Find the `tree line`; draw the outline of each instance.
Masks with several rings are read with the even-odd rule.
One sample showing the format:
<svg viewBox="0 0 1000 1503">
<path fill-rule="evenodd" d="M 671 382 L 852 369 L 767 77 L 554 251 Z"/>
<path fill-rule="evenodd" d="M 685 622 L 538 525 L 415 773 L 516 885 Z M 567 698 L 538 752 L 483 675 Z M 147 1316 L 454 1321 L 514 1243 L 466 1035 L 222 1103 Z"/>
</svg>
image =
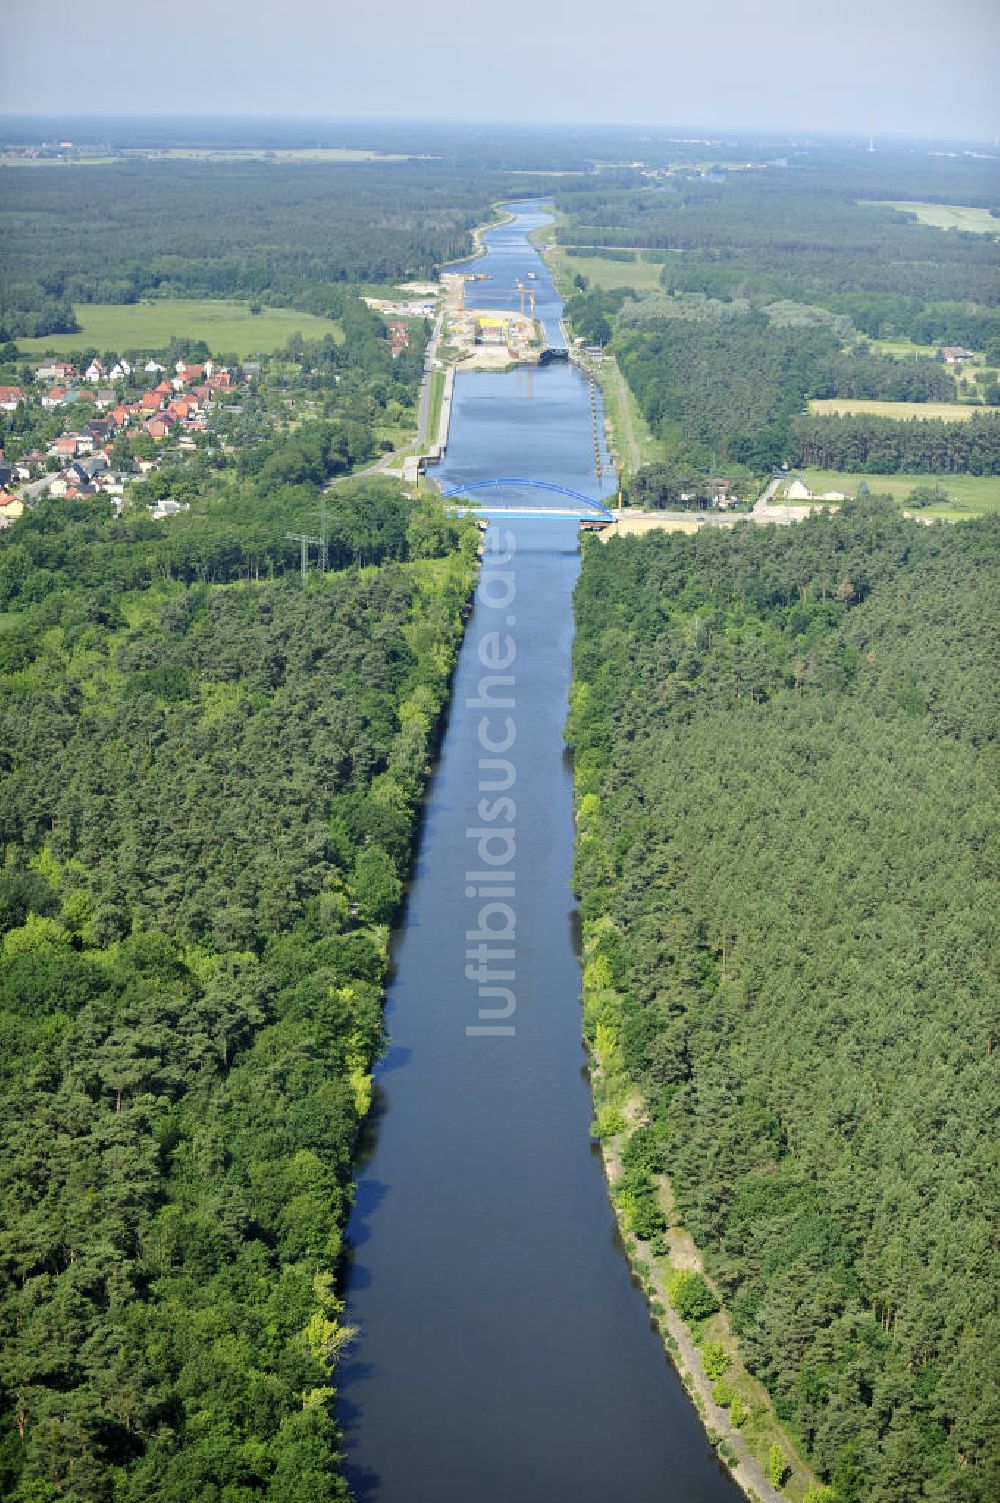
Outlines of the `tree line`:
<svg viewBox="0 0 1000 1503">
<path fill-rule="evenodd" d="M 576 597 L 577 635 L 569 735 L 575 751 L 578 827 L 574 877 L 586 928 L 587 1034 L 643 1103 L 630 1158 L 641 1197 L 637 1233 L 655 1242 L 663 1223 L 647 1176 L 666 1166 L 681 1220 L 702 1248 L 747 1362 L 840 1503 L 986 1503 L 1000 1488 L 1000 1404 L 991 1361 L 1000 1339 L 992 1228 L 998 1211 L 989 1153 L 1000 1107 L 993 1064 L 997 1021 L 989 979 L 996 960 L 996 780 L 987 752 L 996 735 L 997 520 L 923 529 L 875 499 L 788 529 L 749 527 L 588 545 Z"/>
<path fill-rule="evenodd" d="M 796 464 L 836 470 L 867 470 L 872 473 L 921 472 L 952 474 L 994 475 L 1000 473 L 1000 416 L 981 414 L 962 422 L 933 419 L 898 420 L 867 414 L 800 416 L 791 425 L 792 458 Z"/>
<path fill-rule="evenodd" d="M 66 1496 L 101 1503 L 219 1497 L 301 1503 L 344 1497 L 330 1383 L 345 1340 L 335 1276 L 352 1192 L 352 1147 L 370 1098 L 370 1065 L 381 1046 L 387 924 L 400 898 L 427 769 L 471 580 L 476 534 L 430 505 L 417 509 L 385 486 L 338 500 L 336 569 L 302 587 L 292 573 L 248 582 L 218 533 L 172 543 L 162 525 L 95 519 L 92 506 L 40 507 L 0 543 L 6 586 L 0 744 L 0 1127 L 6 1147 L 0 1174 L 0 1491 L 14 1503 Z M 176 555 L 200 545 L 218 584 L 179 581 Z"/>
</svg>

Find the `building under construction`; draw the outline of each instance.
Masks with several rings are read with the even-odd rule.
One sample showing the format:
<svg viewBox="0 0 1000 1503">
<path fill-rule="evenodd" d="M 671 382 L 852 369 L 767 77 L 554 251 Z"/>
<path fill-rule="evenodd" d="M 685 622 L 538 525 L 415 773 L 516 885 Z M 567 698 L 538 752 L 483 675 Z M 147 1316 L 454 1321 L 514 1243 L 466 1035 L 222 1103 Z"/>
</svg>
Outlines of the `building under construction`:
<svg viewBox="0 0 1000 1503">
<path fill-rule="evenodd" d="M 511 336 L 511 319 L 499 316 L 481 315 L 475 318 L 475 340 L 476 344 L 505 345 L 509 344 Z"/>
</svg>

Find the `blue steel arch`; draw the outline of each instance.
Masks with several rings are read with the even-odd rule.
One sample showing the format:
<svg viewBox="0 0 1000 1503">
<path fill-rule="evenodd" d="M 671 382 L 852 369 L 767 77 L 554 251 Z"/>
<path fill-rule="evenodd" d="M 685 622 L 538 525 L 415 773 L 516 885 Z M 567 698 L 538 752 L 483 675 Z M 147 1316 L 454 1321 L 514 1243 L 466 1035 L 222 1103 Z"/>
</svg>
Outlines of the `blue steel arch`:
<svg viewBox="0 0 1000 1503">
<path fill-rule="evenodd" d="M 456 486 L 442 492 L 442 499 L 449 499 L 459 497 L 471 492 L 508 486 L 527 487 L 564 495 L 580 503 L 590 511 L 611 521 L 613 513 L 605 504 L 569 487 L 557 483 L 523 477 L 499 477 L 494 479 L 476 481 Z"/>
</svg>

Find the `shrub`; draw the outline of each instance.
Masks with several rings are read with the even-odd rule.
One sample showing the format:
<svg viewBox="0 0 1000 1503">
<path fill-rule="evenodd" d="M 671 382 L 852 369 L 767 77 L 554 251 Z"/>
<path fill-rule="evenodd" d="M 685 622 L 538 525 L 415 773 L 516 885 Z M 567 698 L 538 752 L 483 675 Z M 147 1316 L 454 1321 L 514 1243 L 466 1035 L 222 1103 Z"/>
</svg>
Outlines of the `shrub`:
<svg viewBox="0 0 1000 1503">
<path fill-rule="evenodd" d="M 749 1409 L 739 1396 L 734 1396 L 729 1407 L 729 1413 L 730 1421 L 735 1428 L 739 1429 L 743 1427 L 749 1418 Z"/>
<path fill-rule="evenodd" d="M 711 1381 L 720 1378 L 726 1373 L 730 1365 L 730 1358 L 720 1342 L 706 1342 L 701 1349 L 701 1359 L 704 1372 Z"/>
<path fill-rule="evenodd" d="M 669 1283 L 668 1292 L 671 1304 L 684 1321 L 694 1321 L 706 1318 L 719 1309 L 719 1301 L 701 1274 L 690 1270 L 682 1270 L 673 1275 Z"/>
<path fill-rule="evenodd" d="M 784 1481 L 788 1471 L 788 1467 L 784 1453 L 780 1445 L 775 1443 L 769 1448 L 766 1467 L 768 1478 L 772 1486 L 779 1489 Z"/>
</svg>

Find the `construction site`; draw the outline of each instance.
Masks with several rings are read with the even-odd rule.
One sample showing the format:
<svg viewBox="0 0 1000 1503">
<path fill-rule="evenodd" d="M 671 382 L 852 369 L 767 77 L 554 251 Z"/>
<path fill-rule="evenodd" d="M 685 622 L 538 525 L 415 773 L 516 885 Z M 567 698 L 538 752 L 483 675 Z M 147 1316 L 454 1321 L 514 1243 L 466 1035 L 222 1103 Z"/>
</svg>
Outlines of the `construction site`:
<svg viewBox="0 0 1000 1503">
<path fill-rule="evenodd" d="M 481 274 L 443 272 L 440 279 L 444 294 L 444 317 L 443 342 L 455 350 L 454 361 L 465 369 L 504 370 L 512 364 L 537 363 L 543 347 L 541 332 L 535 317 L 535 291 L 522 285 L 517 288 L 518 310 L 508 308 L 509 295 L 490 294 L 488 279 Z"/>
</svg>

